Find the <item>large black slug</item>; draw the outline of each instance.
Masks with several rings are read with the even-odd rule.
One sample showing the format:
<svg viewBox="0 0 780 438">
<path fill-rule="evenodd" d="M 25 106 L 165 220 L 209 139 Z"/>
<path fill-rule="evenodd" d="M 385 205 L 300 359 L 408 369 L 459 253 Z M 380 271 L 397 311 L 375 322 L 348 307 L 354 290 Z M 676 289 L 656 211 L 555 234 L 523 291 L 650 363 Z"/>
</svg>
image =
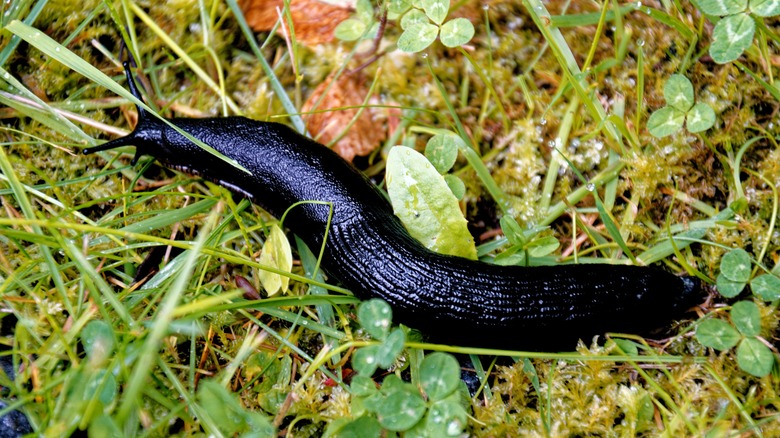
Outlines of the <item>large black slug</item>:
<svg viewBox="0 0 780 438">
<path fill-rule="evenodd" d="M 465 345 L 531 349 L 574 348 L 577 338 L 589 341 L 591 336 L 609 331 L 639 333 L 664 325 L 693 305 L 699 297 L 700 287 L 698 280 L 647 267 L 599 264 L 540 267 L 506 267 L 434 253 L 410 237 L 376 187 L 361 173 L 328 148 L 297 133 L 284 125 L 234 117 L 201 119 L 175 118 L 169 121 L 251 171 L 248 175 L 209 154 L 139 107 L 139 122 L 130 135 L 82 151 L 88 153 L 129 145 L 137 146 L 136 155 L 150 154 L 164 165 L 212 180 L 244 196 L 278 217 L 296 202 L 308 200 L 325 201 L 332 205 L 333 213 L 324 248 L 322 266 L 329 275 L 363 299 L 379 297 L 391 304 L 397 321 L 419 329 L 436 341 Z M 315 251 L 322 246 L 329 215 L 328 205 L 307 203 L 289 210 L 284 224 Z M 129 70 L 125 65 L 129 88 L 136 97 L 142 98 Z"/>
</svg>

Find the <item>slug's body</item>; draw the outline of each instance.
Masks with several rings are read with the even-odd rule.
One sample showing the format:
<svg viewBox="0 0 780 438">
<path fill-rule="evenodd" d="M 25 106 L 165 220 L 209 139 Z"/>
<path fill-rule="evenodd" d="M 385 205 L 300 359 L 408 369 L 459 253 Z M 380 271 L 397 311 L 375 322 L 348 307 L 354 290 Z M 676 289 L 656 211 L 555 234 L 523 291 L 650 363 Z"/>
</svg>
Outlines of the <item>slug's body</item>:
<svg viewBox="0 0 780 438">
<path fill-rule="evenodd" d="M 202 176 L 245 196 L 278 218 L 299 201 L 323 201 L 332 204 L 332 215 L 321 266 L 330 275 L 361 298 L 381 297 L 393 307 L 396 321 L 418 328 L 436 340 L 460 344 L 514 348 L 573 348 L 575 341 L 608 331 L 641 332 L 663 325 L 697 302 L 700 284 L 690 277 L 678 277 L 664 271 L 644 267 L 609 265 L 579 265 L 529 268 L 500 266 L 434 253 L 409 236 L 382 195 L 366 177 L 332 151 L 280 124 L 259 122 L 240 117 L 208 119 L 173 118 L 171 122 L 252 172 L 247 174 L 210 155 L 171 128 L 139 109 L 139 122 L 134 133 L 85 152 L 135 144 L 138 156 L 148 153 L 167 166 Z M 284 223 L 315 252 L 321 247 L 328 223 L 330 206 L 305 202 L 289 211 Z M 128 71 L 128 81 L 135 96 L 140 96 Z"/>
</svg>

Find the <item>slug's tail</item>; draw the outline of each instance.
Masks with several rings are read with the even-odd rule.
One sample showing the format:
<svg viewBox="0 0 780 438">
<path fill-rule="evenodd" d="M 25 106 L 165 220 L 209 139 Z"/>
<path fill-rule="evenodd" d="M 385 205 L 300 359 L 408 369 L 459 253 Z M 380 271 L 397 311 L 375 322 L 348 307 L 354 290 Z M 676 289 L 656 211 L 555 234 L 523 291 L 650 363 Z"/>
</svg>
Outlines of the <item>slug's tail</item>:
<svg viewBox="0 0 780 438">
<path fill-rule="evenodd" d="M 159 142 L 160 133 L 162 132 L 162 123 L 152 117 L 141 107 L 136 105 L 138 116 L 138 121 L 134 130 L 126 136 L 112 140 L 97 146 L 82 149 L 82 154 L 90 154 L 120 147 L 133 145 L 136 146 L 136 153 L 131 162 L 133 165 L 137 162 L 138 158 L 144 154 L 144 149 L 147 145 L 151 145 Z M 129 89 L 133 96 L 140 100 L 143 99 L 139 89 L 133 77 L 130 67 L 129 62 L 125 61 L 123 65 Z"/>
</svg>

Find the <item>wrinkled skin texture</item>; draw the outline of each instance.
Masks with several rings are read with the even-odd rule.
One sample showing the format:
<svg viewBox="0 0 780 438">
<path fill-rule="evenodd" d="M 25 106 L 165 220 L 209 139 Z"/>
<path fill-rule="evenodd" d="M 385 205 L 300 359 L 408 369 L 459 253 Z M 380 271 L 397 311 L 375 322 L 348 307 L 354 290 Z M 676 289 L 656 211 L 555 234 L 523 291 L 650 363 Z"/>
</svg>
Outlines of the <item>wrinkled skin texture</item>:
<svg viewBox="0 0 780 438">
<path fill-rule="evenodd" d="M 391 304 L 397 321 L 419 329 L 435 341 L 466 345 L 529 349 L 574 348 L 576 341 L 609 331 L 639 333 L 664 325 L 697 302 L 701 289 L 697 279 L 681 277 L 654 268 L 608 264 L 535 267 L 500 266 L 434 253 L 409 236 L 378 189 L 362 174 L 329 149 L 280 124 L 255 121 L 240 117 L 201 119 L 176 118 L 169 121 L 246 168 L 250 175 L 208 154 L 161 121 L 141 111 L 135 132 L 84 153 L 126 145 L 137 146 L 137 156 L 149 154 L 167 166 L 202 176 L 248 198 L 278 218 L 298 201 L 324 201 L 331 205 L 305 203 L 289 210 L 284 223 L 315 252 L 322 246 L 331 208 L 332 214 L 321 265 L 329 275 L 363 299 L 379 297 Z M 135 95 L 139 95 L 128 71 L 128 80 Z"/>
</svg>

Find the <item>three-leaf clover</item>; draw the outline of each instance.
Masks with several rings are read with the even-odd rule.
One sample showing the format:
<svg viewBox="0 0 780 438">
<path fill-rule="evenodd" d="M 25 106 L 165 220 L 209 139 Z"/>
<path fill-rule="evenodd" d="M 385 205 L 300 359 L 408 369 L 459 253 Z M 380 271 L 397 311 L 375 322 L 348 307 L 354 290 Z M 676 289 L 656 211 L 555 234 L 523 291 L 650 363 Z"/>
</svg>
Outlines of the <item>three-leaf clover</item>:
<svg viewBox="0 0 780 438">
<path fill-rule="evenodd" d="M 664 87 L 664 95 L 667 105 L 656 111 L 649 118 L 647 125 L 650 134 L 658 138 L 670 135 L 680 130 L 687 121 L 687 130 L 692 133 L 696 133 L 709 129 L 715 123 L 715 114 L 712 108 L 704 103 L 694 103 L 694 93 L 692 83 L 684 75 L 674 74 L 667 81 Z"/>
<path fill-rule="evenodd" d="M 356 372 L 365 376 L 370 376 L 379 368 L 390 368 L 404 348 L 405 334 L 401 328 L 391 329 L 392 311 L 390 307 L 385 301 L 378 299 L 373 299 L 361 303 L 358 309 L 358 319 L 361 325 L 372 338 L 382 342 L 377 345 L 370 345 L 357 350 L 354 355 L 352 364 Z"/>
<path fill-rule="evenodd" d="M 400 17 L 400 25 L 403 30 L 397 44 L 398 48 L 406 52 L 418 52 L 426 48 L 435 41 L 438 36 L 444 46 L 452 48 L 465 44 L 472 38 L 475 32 L 473 25 L 466 18 L 456 18 L 445 21 L 450 8 L 450 0 L 389 0 L 388 5 L 388 18 L 393 19 Z M 334 31 L 336 37 L 345 41 L 352 41 L 375 34 L 378 27 L 370 0 L 358 0 L 356 8 L 356 14 L 340 23 Z"/>
<path fill-rule="evenodd" d="M 761 317 L 759 307 L 753 301 L 739 301 L 733 305 L 730 314 L 731 324 L 723 320 L 717 319 L 708 319 L 699 324 L 696 331 L 696 337 L 702 345 L 719 350 L 728 350 L 737 345 L 737 363 L 741 369 L 757 377 L 764 377 L 771 372 L 775 359 L 771 351 L 759 337 L 761 324 Z"/>
<path fill-rule="evenodd" d="M 771 370 L 775 361 L 774 355 L 760 336 L 761 322 L 760 310 L 757 304 L 751 301 L 744 300 L 734 303 L 730 312 L 731 323 L 718 319 L 708 319 L 699 324 L 696 331 L 696 337 L 702 345 L 723 351 L 737 346 L 737 362 L 740 368 L 753 375 L 760 377 L 766 376 Z M 720 272 L 716 280 L 717 289 L 722 296 L 730 298 L 738 295 L 749 282 L 755 296 L 765 301 L 772 301 L 780 299 L 780 278 L 771 273 L 759 275 L 750 280 L 752 268 L 750 255 L 744 249 L 734 249 L 723 255 L 720 265 Z"/>
<path fill-rule="evenodd" d="M 382 431 L 403 432 L 405 436 L 460 436 L 467 423 L 467 405 L 462 393 L 467 390 L 460 378 L 460 366 L 456 358 L 448 353 L 436 352 L 426 355 L 414 373 L 415 384 L 405 382 L 396 374 L 387 375 L 379 387 L 372 377 L 378 367 L 388 368 L 402 351 L 404 345 L 403 332 L 400 328 L 392 329 L 392 311 L 387 303 L 379 299 L 372 299 L 361 304 L 358 309 L 358 319 L 365 332 L 382 343 L 362 347 L 355 351 L 352 363 L 357 374 L 352 379 L 349 388 L 353 396 L 351 411 L 353 418 L 343 418 L 333 421 L 325 431 L 324 437 L 357 436 L 381 436 Z"/>
<path fill-rule="evenodd" d="M 734 249 L 725 254 L 722 258 L 720 264 L 720 272 L 716 279 L 716 285 L 719 293 L 726 298 L 733 298 L 740 294 L 749 282 L 752 291 L 754 295 L 764 301 L 774 301 L 780 299 L 780 277 L 772 273 L 763 274 L 756 276 L 751 280 L 751 274 L 752 268 L 750 256 L 744 249 Z"/>
<path fill-rule="evenodd" d="M 700 0 L 699 4 L 701 11 L 708 15 L 722 17 L 718 22 L 713 30 L 712 36 L 713 40 L 710 46 L 710 55 L 716 63 L 724 64 L 736 60 L 752 43 L 756 27 L 755 17 L 770 17 L 780 14 L 780 2 L 773 0 Z"/>
<path fill-rule="evenodd" d="M 418 52 L 426 48 L 435 41 L 437 35 L 446 47 L 456 47 L 466 43 L 474 36 L 474 27 L 466 18 L 457 18 L 444 22 L 450 7 L 450 0 L 392 0 L 389 6 L 389 11 L 394 14 L 403 15 L 401 19 L 401 27 L 403 31 L 397 43 L 399 49 L 406 52 Z"/>
</svg>

